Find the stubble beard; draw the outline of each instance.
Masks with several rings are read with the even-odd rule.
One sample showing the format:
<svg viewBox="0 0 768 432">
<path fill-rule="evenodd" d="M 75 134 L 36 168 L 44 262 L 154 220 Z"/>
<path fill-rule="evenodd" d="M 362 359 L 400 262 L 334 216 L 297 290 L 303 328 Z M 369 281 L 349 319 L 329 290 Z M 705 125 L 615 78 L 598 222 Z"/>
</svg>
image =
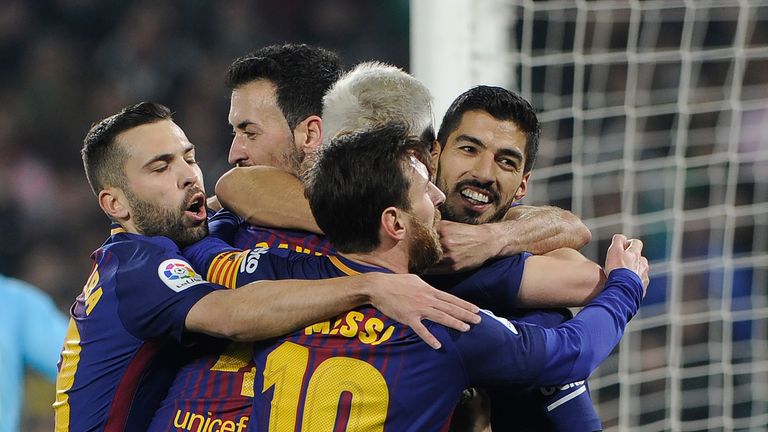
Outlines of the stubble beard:
<svg viewBox="0 0 768 432">
<path fill-rule="evenodd" d="M 184 225 L 186 206 L 193 195 L 202 191 L 198 188 L 191 188 L 187 193 L 181 206 L 176 209 L 165 208 L 139 198 L 130 190 L 125 190 L 125 194 L 131 207 L 134 224 L 141 233 L 146 236 L 166 236 L 180 247 L 188 246 L 200 240 L 208 234 L 208 227 L 207 220 L 196 226 L 188 226 Z"/>
<path fill-rule="evenodd" d="M 410 236 L 408 269 L 410 273 L 419 274 L 438 263 L 442 257 L 443 253 L 435 227 L 436 222 L 440 220 L 440 212 L 436 210 L 434 220 L 431 227 L 418 218 L 411 214 L 411 226 L 412 232 Z"/>
<path fill-rule="evenodd" d="M 281 158 L 281 163 L 284 169 L 298 178 L 300 178 L 307 167 L 304 167 L 305 155 L 303 151 L 296 145 L 293 131 L 291 130 L 290 141 L 282 153 Z"/>
</svg>

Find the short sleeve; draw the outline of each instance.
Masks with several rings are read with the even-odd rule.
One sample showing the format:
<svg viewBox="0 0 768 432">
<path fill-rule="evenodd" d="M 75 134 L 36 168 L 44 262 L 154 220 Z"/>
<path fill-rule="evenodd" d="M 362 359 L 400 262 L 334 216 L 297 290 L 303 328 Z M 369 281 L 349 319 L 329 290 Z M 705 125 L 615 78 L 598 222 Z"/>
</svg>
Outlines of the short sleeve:
<svg viewBox="0 0 768 432">
<path fill-rule="evenodd" d="M 452 275 L 434 276 L 425 277 L 426 281 L 436 287 L 478 305 L 482 308 L 492 309 L 497 314 L 504 315 L 512 312 L 517 306 L 519 292 L 526 259 L 532 254 L 524 253 L 490 261 L 477 270 Z"/>
</svg>

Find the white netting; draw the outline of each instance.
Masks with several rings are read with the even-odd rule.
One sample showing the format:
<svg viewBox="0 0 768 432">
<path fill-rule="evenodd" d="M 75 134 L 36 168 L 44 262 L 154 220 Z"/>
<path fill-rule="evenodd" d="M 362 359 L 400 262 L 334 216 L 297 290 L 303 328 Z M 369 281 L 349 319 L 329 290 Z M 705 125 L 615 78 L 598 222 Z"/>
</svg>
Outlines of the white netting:
<svg viewBox="0 0 768 432">
<path fill-rule="evenodd" d="M 499 84 L 522 93 L 540 111 L 542 138 L 527 203 L 549 203 L 573 210 L 593 231 L 593 242 L 584 249 L 585 254 L 602 262 L 612 234 L 620 231 L 643 239 L 652 268 L 652 283 L 641 313 L 633 320 L 619 348 L 590 379 L 593 396 L 607 431 L 768 430 L 768 117 L 768 1 L 521 1 L 480 0 L 466 4 L 461 22 L 469 21 L 469 52 L 465 66 L 473 84 Z M 498 16 L 509 17 L 495 32 L 506 52 L 488 50 L 489 22 L 498 27 Z M 422 33 L 419 44 L 447 43 L 444 37 L 428 42 Z M 448 76 L 455 63 L 436 64 Z M 414 73 L 419 76 L 419 59 L 414 57 Z M 460 92 L 436 96 L 452 99 Z M 497 72 L 488 79 L 488 67 Z"/>
</svg>

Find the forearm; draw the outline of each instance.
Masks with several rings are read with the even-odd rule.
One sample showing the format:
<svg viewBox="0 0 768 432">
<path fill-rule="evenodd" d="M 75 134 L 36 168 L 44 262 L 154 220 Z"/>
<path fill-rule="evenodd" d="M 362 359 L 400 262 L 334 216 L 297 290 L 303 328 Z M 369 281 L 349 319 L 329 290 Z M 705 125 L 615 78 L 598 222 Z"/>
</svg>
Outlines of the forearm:
<svg viewBox="0 0 768 432">
<path fill-rule="evenodd" d="M 500 256 L 507 256 L 526 251 L 536 254 L 543 254 L 559 248 L 565 247 L 579 249 L 591 241 L 591 233 L 584 223 L 571 212 L 556 207 L 546 206 L 539 207 L 527 206 L 517 206 L 510 209 L 507 213 L 504 221 L 492 224 L 493 237 L 500 246 Z"/>
<path fill-rule="evenodd" d="M 280 336 L 370 302 L 370 296 L 364 283 L 365 275 L 321 280 L 291 280 L 255 282 L 234 290 L 222 290 L 211 293 L 198 302 L 189 313 L 186 324 L 188 331 L 205 333 L 238 341 L 251 341 Z"/>
<path fill-rule="evenodd" d="M 560 248 L 542 255 L 530 256 L 526 261 L 518 297 L 518 306 L 527 308 L 556 307 L 577 307 L 584 306 L 602 290 L 605 283 L 605 274 L 600 265 L 586 258 L 578 251 L 567 248 Z"/>
<path fill-rule="evenodd" d="M 261 226 L 302 230 L 320 234 L 322 233 L 314 220 L 307 200 L 304 196 L 304 187 L 300 180 L 289 173 L 272 167 L 256 166 L 252 167 L 237 167 L 224 174 L 216 184 L 216 194 L 223 207 L 228 208 L 252 224 Z"/>
</svg>

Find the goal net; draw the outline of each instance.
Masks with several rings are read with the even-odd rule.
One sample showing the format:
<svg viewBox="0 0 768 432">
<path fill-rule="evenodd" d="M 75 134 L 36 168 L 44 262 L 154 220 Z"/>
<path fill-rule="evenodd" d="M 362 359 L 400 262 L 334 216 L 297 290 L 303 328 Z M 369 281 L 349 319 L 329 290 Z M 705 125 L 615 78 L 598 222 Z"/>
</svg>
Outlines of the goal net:
<svg viewBox="0 0 768 432">
<path fill-rule="evenodd" d="M 573 1 L 452 0 L 412 0 L 412 71 L 435 92 L 437 120 L 454 97 L 474 84 L 496 84 L 518 91 L 538 109 L 543 135 L 526 203 L 551 204 L 572 210 L 592 229 L 593 241 L 582 252 L 601 263 L 613 233 L 621 232 L 642 239 L 651 265 L 651 284 L 639 315 L 631 322 L 619 347 L 590 379 L 592 395 L 606 431 L 710 431 L 765 430 L 768 423 L 768 2 L 747 0 Z"/>
</svg>

